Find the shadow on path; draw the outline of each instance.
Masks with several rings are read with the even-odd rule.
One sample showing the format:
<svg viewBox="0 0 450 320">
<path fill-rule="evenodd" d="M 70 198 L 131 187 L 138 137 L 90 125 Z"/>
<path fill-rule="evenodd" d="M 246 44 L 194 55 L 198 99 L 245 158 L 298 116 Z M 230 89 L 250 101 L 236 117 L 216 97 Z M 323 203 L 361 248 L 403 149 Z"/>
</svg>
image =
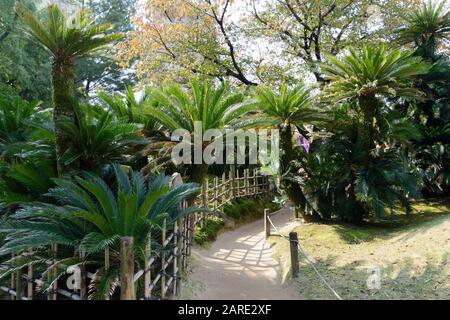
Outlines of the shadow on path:
<svg viewBox="0 0 450 320">
<path fill-rule="evenodd" d="M 300 299 L 299 295 L 290 289 L 282 282 L 282 269 L 278 261 L 274 259 L 272 250 L 265 240 L 265 234 L 263 228 L 263 219 L 246 225 L 235 230 L 221 234 L 215 242 L 207 249 L 193 248 L 193 254 L 196 261 L 193 271 L 190 276 L 191 280 L 202 283 L 202 288 L 193 299 L 203 300 L 250 299 L 268 299 L 272 300 L 283 299 Z M 293 224 L 290 220 L 293 215 L 290 209 L 286 208 L 272 217 L 273 222 L 280 229 L 286 228 Z"/>
</svg>

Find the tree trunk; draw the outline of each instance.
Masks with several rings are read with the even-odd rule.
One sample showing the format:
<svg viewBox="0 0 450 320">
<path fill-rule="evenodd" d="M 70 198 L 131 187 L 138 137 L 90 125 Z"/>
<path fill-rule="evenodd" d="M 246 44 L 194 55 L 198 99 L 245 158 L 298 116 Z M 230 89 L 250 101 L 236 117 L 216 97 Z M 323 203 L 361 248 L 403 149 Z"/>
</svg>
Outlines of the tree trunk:
<svg viewBox="0 0 450 320">
<path fill-rule="evenodd" d="M 201 186 L 205 183 L 205 179 L 207 176 L 208 169 L 208 165 L 206 164 L 194 164 L 192 165 L 191 166 L 191 173 L 190 177 L 189 182 L 197 183 Z M 187 200 L 189 205 L 193 205 L 195 201 L 196 197 L 197 196 L 194 196 Z"/>
<path fill-rule="evenodd" d="M 53 113 L 53 118 L 55 127 L 56 149 L 57 165 L 58 175 L 60 176 L 71 170 L 62 163 L 61 159 L 63 155 L 71 145 L 71 137 L 64 133 L 59 126 L 60 121 L 67 118 L 75 122 L 75 116 L 73 106 L 75 95 L 75 90 L 74 86 L 75 78 L 75 64 L 73 58 L 55 58 L 52 67 L 52 99 L 54 112 Z"/>
</svg>

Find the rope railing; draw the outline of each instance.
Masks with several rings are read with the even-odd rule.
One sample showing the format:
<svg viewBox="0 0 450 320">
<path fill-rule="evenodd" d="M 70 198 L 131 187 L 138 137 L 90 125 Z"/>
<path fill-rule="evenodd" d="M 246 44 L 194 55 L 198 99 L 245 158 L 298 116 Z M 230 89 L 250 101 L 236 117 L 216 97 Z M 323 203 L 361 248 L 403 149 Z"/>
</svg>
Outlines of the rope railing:
<svg viewBox="0 0 450 320">
<path fill-rule="evenodd" d="M 281 231 L 276 227 L 271 218 L 277 212 L 270 214 L 269 209 L 265 209 L 264 214 L 264 222 L 266 238 L 267 238 L 273 235 L 277 235 L 290 242 L 291 254 L 291 258 L 292 274 L 295 279 L 298 275 L 299 271 L 299 263 L 298 252 L 300 252 L 305 258 L 307 262 L 315 272 L 319 278 L 338 300 L 343 300 L 342 298 L 336 291 L 328 282 L 320 272 L 298 239 L 298 236 L 296 232 L 292 232 L 287 236 L 281 233 Z M 271 227 L 275 230 L 276 234 L 271 234 Z"/>
</svg>

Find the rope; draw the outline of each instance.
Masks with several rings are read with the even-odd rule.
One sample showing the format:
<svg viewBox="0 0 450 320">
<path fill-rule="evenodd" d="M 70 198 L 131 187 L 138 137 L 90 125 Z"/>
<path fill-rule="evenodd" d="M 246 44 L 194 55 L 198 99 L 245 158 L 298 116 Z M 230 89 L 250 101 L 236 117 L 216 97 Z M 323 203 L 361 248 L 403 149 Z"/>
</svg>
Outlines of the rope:
<svg viewBox="0 0 450 320">
<path fill-rule="evenodd" d="M 300 253 L 304 255 L 306 259 L 309 264 L 313 269 L 318 276 L 321 281 L 326 285 L 338 300 L 343 300 L 341 296 L 337 293 L 320 273 L 314 263 L 310 258 L 306 251 L 300 243 L 300 241 L 296 240 L 292 240 L 288 237 L 282 234 L 281 233 L 277 227 L 273 224 L 272 220 L 268 216 L 268 220 L 271 226 L 275 229 L 276 233 L 286 240 L 294 242 L 297 244 L 297 248 Z"/>
</svg>

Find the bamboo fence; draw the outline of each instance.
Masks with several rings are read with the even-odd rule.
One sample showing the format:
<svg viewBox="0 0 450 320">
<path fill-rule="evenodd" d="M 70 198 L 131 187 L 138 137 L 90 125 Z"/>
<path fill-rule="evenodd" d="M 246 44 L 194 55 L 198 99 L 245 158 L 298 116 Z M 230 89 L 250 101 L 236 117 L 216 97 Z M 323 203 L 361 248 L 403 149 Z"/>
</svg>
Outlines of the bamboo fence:
<svg viewBox="0 0 450 320">
<path fill-rule="evenodd" d="M 210 212 L 195 213 L 170 224 L 164 221 L 159 235 L 148 235 L 148 242 L 145 249 L 143 269 L 135 270 L 135 262 L 133 250 L 133 237 L 125 237 L 121 239 L 120 254 L 120 276 L 116 281 L 120 289 L 120 300 L 130 300 L 169 299 L 180 295 L 182 274 L 186 270 L 193 242 L 193 234 L 196 228 L 203 227 L 205 222 L 208 218 L 217 214 L 231 200 L 241 197 L 248 197 L 270 193 L 272 189 L 269 176 L 259 174 L 256 170 L 246 169 L 242 171 L 232 170 L 227 174 L 207 180 L 202 187 L 202 191 L 196 201 L 197 205 L 211 208 Z M 54 282 L 44 296 L 38 289 L 44 284 L 42 275 L 31 265 L 22 270 L 18 270 L 11 275 L 9 286 L 0 285 L 0 290 L 4 292 L 13 300 L 32 300 L 36 299 L 49 300 L 88 300 L 88 287 L 95 279 L 95 273 L 88 271 L 84 265 L 75 266 L 67 268 L 65 275 Z M 50 258 L 45 262 L 50 266 L 54 266 L 58 259 L 58 247 L 54 244 L 50 249 Z M 104 269 L 109 270 L 111 251 L 107 248 L 104 252 Z M 179 185 L 182 181 L 180 174 L 175 174 L 172 178 L 172 185 Z M 84 259 L 84 254 L 81 250 L 77 254 Z M 109 301 L 112 297 L 107 294 L 104 298 Z M 23 256 L 30 255 L 30 251 L 22 253 Z M 51 269 L 49 273 L 59 271 Z M 182 204 L 186 207 L 187 203 Z"/>
</svg>

